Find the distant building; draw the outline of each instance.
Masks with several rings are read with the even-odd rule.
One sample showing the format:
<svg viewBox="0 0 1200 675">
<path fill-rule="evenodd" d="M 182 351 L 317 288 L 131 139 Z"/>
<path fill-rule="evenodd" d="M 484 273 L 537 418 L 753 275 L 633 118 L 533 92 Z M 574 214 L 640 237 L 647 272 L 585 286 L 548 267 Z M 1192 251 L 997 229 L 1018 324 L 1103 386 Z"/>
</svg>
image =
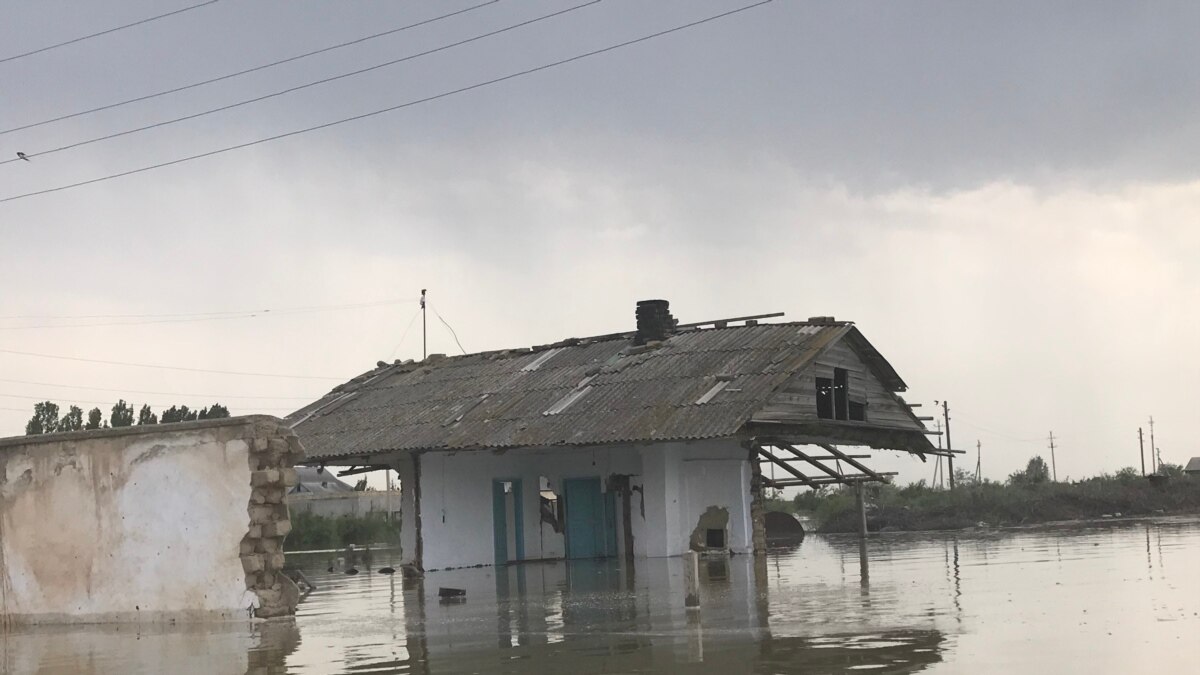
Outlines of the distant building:
<svg viewBox="0 0 1200 675">
<path fill-rule="evenodd" d="M 336 477 L 331 471 L 326 471 L 316 467 L 301 466 L 296 468 L 299 475 L 299 483 L 288 494 L 305 494 L 324 495 L 353 492 L 354 488 Z"/>
<path fill-rule="evenodd" d="M 1187 474 L 1200 476 L 1200 457 L 1193 457 L 1188 462 L 1184 468 L 1184 472 Z"/>
<path fill-rule="evenodd" d="M 638 302 L 636 331 L 563 341 L 545 346 L 391 363 L 383 363 L 287 417 L 308 451 L 308 464 L 397 470 L 403 487 L 401 538 L 403 562 L 429 570 L 540 559 L 675 556 L 687 550 L 765 551 L 763 489 L 885 479 L 841 450 L 841 444 L 904 451 L 923 457 L 941 452 L 930 443 L 925 426 L 898 394 L 907 388 L 896 372 L 853 323 L 818 316 L 803 322 L 768 324 L 752 317 L 678 325 L 663 299 Z"/>
<path fill-rule="evenodd" d="M 286 498 L 291 513 L 306 513 L 326 517 L 342 517 L 346 516 L 363 517 L 374 515 L 390 518 L 398 516 L 401 501 L 399 491 L 357 491 L 350 485 L 337 478 L 333 470 L 322 470 L 317 467 L 296 467 L 299 477 L 299 483 L 291 489 Z"/>
</svg>

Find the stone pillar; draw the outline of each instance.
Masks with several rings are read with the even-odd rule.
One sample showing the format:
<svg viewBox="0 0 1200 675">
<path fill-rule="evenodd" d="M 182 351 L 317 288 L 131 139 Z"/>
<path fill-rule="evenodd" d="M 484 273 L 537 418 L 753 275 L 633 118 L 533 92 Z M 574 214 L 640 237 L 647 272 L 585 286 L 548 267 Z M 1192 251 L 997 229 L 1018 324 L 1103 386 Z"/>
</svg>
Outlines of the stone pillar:
<svg viewBox="0 0 1200 675">
<path fill-rule="evenodd" d="M 753 532 L 752 537 L 752 548 L 754 555 L 766 554 L 765 510 L 763 498 L 763 481 L 758 454 L 758 446 L 752 443 L 749 446 L 749 460 L 751 467 L 751 475 L 749 488 L 751 496 L 751 503 L 750 508 Z"/>
</svg>

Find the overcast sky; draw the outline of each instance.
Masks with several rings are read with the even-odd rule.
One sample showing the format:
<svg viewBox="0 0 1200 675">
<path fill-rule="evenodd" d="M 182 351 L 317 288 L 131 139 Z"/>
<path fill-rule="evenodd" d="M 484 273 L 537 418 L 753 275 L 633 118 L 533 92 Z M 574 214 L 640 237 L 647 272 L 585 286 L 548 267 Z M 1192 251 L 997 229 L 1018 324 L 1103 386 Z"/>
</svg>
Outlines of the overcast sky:
<svg viewBox="0 0 1200 675">
<path fill-rule="evenodd" d="M 0 350 L 218 370 L 307 376 L 311 379 L 168 371 L 0 353 L 0 435 L 20 435 L 36 399 L 108 409 L 117 397 L 156 405 L 225 403 L 236 413 L 287 413 L 382 359 L 420 357 L 420 323 L 401 341 L 422 287 L 470 352 L 631 329 L 635 300 L 662 296 L 682 322 L 774 311 L 852 319 L 908 382 L 910 402 L 951 401 L 954 446 L 973 450 L 982 441 L 984 475 L 1000 480 L 1058 437 L 1058 476 L 1077 478 L 1138 463 L 1137 430 L 1153 414 L 1163 459 L 1181 463 L 1200 449 L 1188 426 L 1200 412 L 1200 172 L 1200 6 L 1193 2 L 776 2 L 735 16 L 564 66 L 344 125 L 114 180 L 0 204 Z M 435 95 L 627 40 L 747 4 L 730 0 L 610 0 L 457 48 L 236 109 L 41 157 L 37 152 L 222 105 L 422 51 L 585 2 L 503 0 L 455 17 L 241 78 L 0 136 L 0 161 L 26 151 L 33 160 L 0 165 L 0 199 L 160 163 Z M 58 49 L 0 63 L 0 127 L 6 129 L 198 81 L 479 4 L 486 0 L 317 2 L 222 0 L 212 5 Z M 2 1 L 1 58 L 192 4 L 186 0 L 95 3 Z M 275 315 L 165 323 L 162 316 L 266 309 Z M 933 468 L 906 457 L 879 463 L 914 481 Z M 456 352 L 450 335 L 431 314 L 430 351 Z M 49 320 L 46 316 L 138 315 L 142 318 Z M 285 313 L 281 309 L 352 304 L 372 306 Z"/>
</svg>

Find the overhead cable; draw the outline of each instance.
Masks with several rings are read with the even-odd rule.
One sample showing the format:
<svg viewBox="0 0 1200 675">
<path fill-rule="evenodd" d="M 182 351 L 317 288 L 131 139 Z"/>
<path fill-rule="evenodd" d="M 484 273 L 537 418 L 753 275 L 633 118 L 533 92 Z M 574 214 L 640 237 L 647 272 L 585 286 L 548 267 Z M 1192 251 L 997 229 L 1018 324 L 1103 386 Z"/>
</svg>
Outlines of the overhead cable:
<svg viewBox="0 0 1200 675">
<path fill-rule="evenodd" d="M 7 383 L 91 391 L 99 391 L 119 393 L 146 394 L 152 395 L 228 399 L 273 400 L 296 400 L 311 401 L 315 400 L 321 396 L 264 396 L 233 394 L 221 394 L 186 392 L 170 392 L 83 386 L 41 382 L 6 378 L 0 378 L 0 382 Z"/>
<path fill-rule="evenodd" d="M 209 369 L 153 364 L 147 364 L 68 356 L 37 353 L 6 349 L 0 348 L 0 353 L 31 357 L 132 367 L 204 373 L 245 376 L 296 379 L 346 381 L 346 377 L 283 374 Z"/>
<path fill-rule="evenodd" d="M 9 330 L 20 330 L 66 328 L 81 328 L 148 325 L 157 324 L 187 323 L 281 316 L 326 311 L 353 309 L 402 304 L 408 301 L 388 301 L 386 302 L 368 303 L 307 309 L 253 310 L 242 313 L 190 316 L 178 318 L 169 318 L 91 323 L 65 323 L 13 326 L 0 326 L 0 331 Z"/>
<path fill-rule="evenodd" d="M 407 299 L 388 299 L 361 303 L 347 303 L 328 305 L 317 305 L 271 308 L 248 308 L 236 310 L 230 310 L 199 312 L 107 314 L 74 315 L 52 314 L 37 314 L 0 316 L 0 320 L 73 320 L 96 319 L 147 318 L 206 317 L 228 315 L 238 315 L 256 312 L 272 312 L 315 311 L 397 304 L 412 302 Z"/>
<path fill-rule="evenodd" d="M 282 139 L 357 121 L 483 88 L 637 44 L 715 21 L 771 3 L 774 0 L 761 0 L 754 3 L 640 37 L 549 63 L 411 101 L 361 114 L 260 139 L 121 172 L 50 188 L 0 198 L 0 203 L 10 202 L 31 197 L 75 188 L 159 169 Z"/>
<path fill-rule="evenodd" d="M 234 78 L 335 50 L 433 23 L 494 4 L 501 0 L 488 0 L 488 1 L 440 16 L 369 35 L 268 63 L 185 85 L 175 87 L 128 99 L 40 121 L 0 130 L 1 135 L 45 125 L 171 94 Z"/>
<path fill-rule="evenodd" d="M 437 311 L 430 302 L 430 308 L 432 309 L 439 320 L 450 332 L 463 355 L 466 355 L 466 351 L 459 340 L 455 331 Z"/>
<path fill-rule="evenodd" d="M 146 18 L 130 23 L 43 47 L 22 53 L 0 58 L 0 63 L 8 62 L 90 39 L 148 23 L 210 5 L 214 4 L 220 0 L 209 0 L 162 14 Z"/>
<path fill-rule="evenodd" d="M 23 161 L 125 136 L 198 118 L 292 93 L 316 86 L 363 74 L 423 57 L 504 33 L 596 4 L 604 0 L 590 0 L 584 3 L 491 31 L 404 57 L 290 87 L 274 92 L 198 112 L 157 122 L 40 151 L 24 152 L 19 156 L 0 161 L 0 165 Z"/>
<path fill-rule="evenodd" d="M 0 393 L 0 397 L 30 400 L 39 402 L 44 401 L 56 402 L 55 399 L 63 400 L 67 405 L 81 403 L 95 405 L 112 405 L 117 402 L 109 400 L 68 399 L 61 397 L 30 396 Z M 250 405 L 245 407 L 255 410 L 285 411 L 291 411 L 295 408 L 289 407 L 267 407 L 256 405 Z M 153 402 L 137 401 L 141 403 L 162 409 L 170 405 L 178 405 L 178 402 L 170 404 L 158 402 Z"/>
</svg>

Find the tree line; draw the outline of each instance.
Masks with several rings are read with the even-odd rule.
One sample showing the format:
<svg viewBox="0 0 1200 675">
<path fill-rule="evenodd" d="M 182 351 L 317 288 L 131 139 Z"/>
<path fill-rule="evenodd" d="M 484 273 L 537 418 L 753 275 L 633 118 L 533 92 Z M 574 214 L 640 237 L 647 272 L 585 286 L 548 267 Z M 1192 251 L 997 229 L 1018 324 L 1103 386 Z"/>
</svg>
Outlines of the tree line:
<svg viewBox="0 0 1200 675">
<path fill-rule="evenodd" d="M 229 410 L 218 402 L 199 410 L 191 409 L 187 405 L 173 406 L 157 416 L 148 404 L 144 404 L 135 416 L 133 406 L 121 398 L 112 408 L 109 417 L 105 421 L 102 410 L 97 407 L 88 411 L 85 421 L 83 409 L 71 404 L 68 411 L 60 416 L 60 406 L 54 402 L 46 401 L 34 404 L 34 414 L 26 425 L 25 435 L 34 435 L 85 430 L 114 428 L 178 422 L 231 417 Z"/>
</svg>

